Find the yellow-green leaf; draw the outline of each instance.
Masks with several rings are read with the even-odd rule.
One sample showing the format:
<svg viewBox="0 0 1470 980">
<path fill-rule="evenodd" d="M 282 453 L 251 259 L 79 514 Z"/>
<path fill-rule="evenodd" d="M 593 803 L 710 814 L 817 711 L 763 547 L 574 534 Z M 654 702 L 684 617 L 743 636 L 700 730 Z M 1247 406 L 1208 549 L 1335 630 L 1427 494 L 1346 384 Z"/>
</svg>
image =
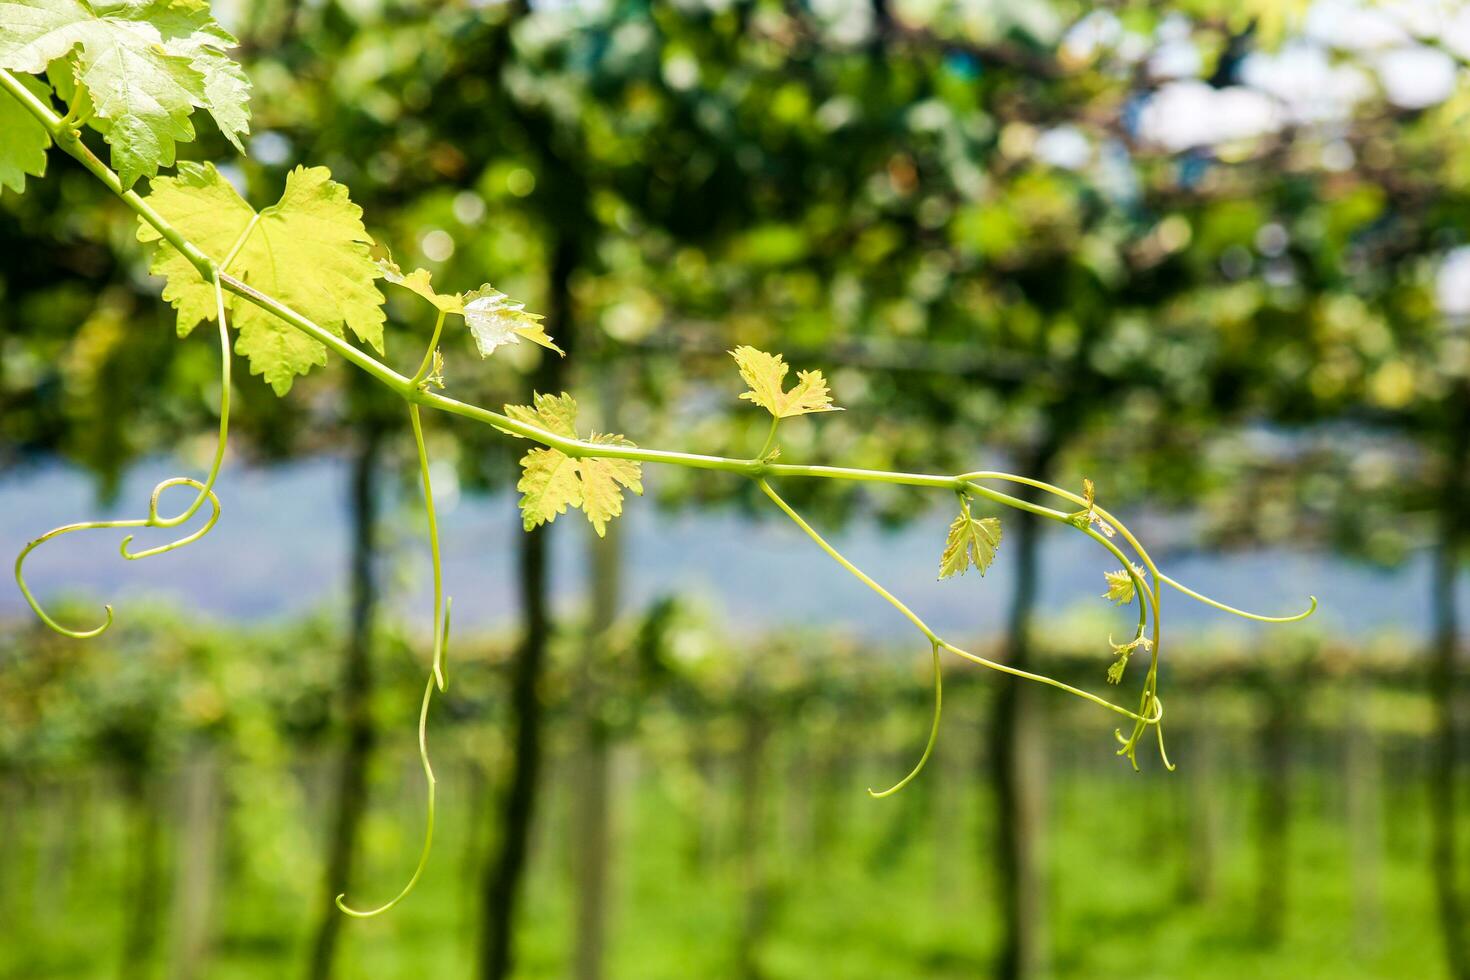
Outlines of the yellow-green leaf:
<svg viewBox="0 0 1470 980">
<path fill-rule="evenodd" d="M 544 523 L 549 523 L 569 508 L 581 508 L 600 537 L 605 535 L 607 522 L 622 513 L 623 487 L 642 494 L 641 465 L 637 460 L 597 457 L 573 458 L 553 448 L 544 447 L 531 450 L 521 459 L 523 474 L 516 488 L 523 494 L 520 502 L 525 530 L 530 530 Z M 533 397 L 533 406 L 506 405 L 505 414 L 514 419 L 572 439 L 577 438 L 575 423 L 577 407 L 571 396 L 564 393 L 558 396 L 537 393 Z M 634 447 L 633 443 L 621 436 L 593 433 L 586 441 L 611 446 Z"/>
<path fill-rule="evenodd" d="M 580 507 L 582 503 L 582 488 L 578 473 L 578 461 L 554 449 L 539 448 L 529 451 L 520 461 L 524 471 L 516 487 L 523 495 L 520 501 L 524 529 L 530 530 L 542 524 L 551 522 L 570 507 Z"/>
<path fill-rule="evenodd" d="M 154 178 L 148 200 L 176 229 L 230 273 L 299 312 L 340 338 L 347 329 L 381 353 L 383 349 L 383 298 L 375 286 L 378 269 L 369 252 L 370 239 L 361 221 L 361 209 L 350 201 L 346 187 L 331 180 L 326 168 L 297 168 L 289 173 L 281 200 L 257 214 L 211 164 L 185 163 L 179 165 L 177 176 Z M 280 395 L 287 393 L 295 377 L 326 361 L 325 346 L 252 303 L 227 294 L 226 303 L 239 334 L 235 350 L 249 359 L 252 373 L 262 375 Z M 150 271 L 168 278 L 163 296 L 178 309 L 178 329 L 181 335 L 215 314 L 212 287 L 200 279 L 196 269 L 150 226 L 140 221 L 139 240 L 157 245 Z"/>
<path fill-rule="evenodd" d="M 92 123 L 112 146 L 112 160 L 124 188 L 174 162 L 176 143 L 193 140 L 195 133 L 190 117 L 195 108 L 205 108 L 213 115 L 222 133 L 239 149 L 241 135 L 248 130 L 249 83 L 239 65 L 224 53 L 237 43 L 212 17 L 207 2 L 197 0 L 0 0 L 0 67 L 35 75 L 66 58 L 72 79 L 89 93 L 95 114 Z"/>
<path fill-rule="evenodd" d="M 500 346 L 517 342 L 523 338 L 564 356 L 564 352 L 548 336 L 540 322 L 544 316 L 525 311 L 524 303 L 512 301 L 507 295 L 487 283 L 478 289 L 463 295 L 463 315 L 482 357 L 488 357 Z"/>
<path fill-rule="evenodd" d="M 15 97 L 0 90 L 0 188 L 8 187 L 19 193 L 24 193 L 26 176 L 44 177 L 47 159 L 47 151 L 51 144 L 49 132 Z M 49 87 L 35 78 L 23 75 L 19 77 L 20 83 L 43 102 L 48 102 L 50 94 Z"/>
<path fill-rule="evenodd" d="M 641 466 L 639 461 L 592 457 L 585 457 L 578 460 L 582 485 L 583 509 L 599 536 L 605 536 L 607 522 L 621 514 L 623 497 L 620 486 L 642 495 Z M 632 443 L 620 435 L 593 434 L 588 438 L 590 442 L 632 447 Z"/>
<path fill-rule="evenodd" d="M 533 406 L 505 405 L 505 414 L 514 419 L 572 439 L 578 438 L 575 427 L 577 405 L 570 394 L 556 395 L 533 393 Z"/>
<path fill-rule="evenodd" d="M 1136 587 L 1134 579 L 1128 570 L 1121 569 L 1104 573 L 1104 577 L 1107 584 L 1107 590 L 1104 597 L 1120 605 L 1126 605 L 1132 602 L 1136 595 Z M 1143 568 L 1133 565 L 1133 570 L 1141 579 L 1145 572 Z"/>
<path fill-rule="evenodd" d="M 1115 530 L 1110 524 L 1102 519 L 1095 511 L 1095 487 L 1093 481 L 1089 479 L 1083 479 L 1083 487 L 1084 509 L 1069 514 L 1067 519 L 1069 523 L 1081 530 L 1085 530 L 1093 526 L 1106 537 L 1111 538 L 1115 536 Z"/>
<path fill-rule="evenodd" d="M 1109 642 L 1115 660 L 1108 669 L 1107 674 L 1108 683 L 1120 684 L 1132 653 L 1141 646 L 1145 651 L 1151 650 L 1153 646 L 1153 641 L 1140 633 L 1131 642 L 1120 644 L 1113 642 L 1110 635 Z"/>
<path fill-rule="evenodd" d="M 968 500 L 962 500 L 960 514 L 950 526 L 941 559 L 939 575 L 941 579 L 964 573 L 972 564 L 983 576 L 992 562 L 997 548 L 1002 538 L 1002 527 L 998 518 L 987 518 L 975 519 L 970 512 Z"/>
<path fill-rule="evenodd" d="M 425 299 L 441 312 L 448 314 L 463 314 L 463 303 L 460 294 L 442 294 L 435 291 L 432 285 L 432 274 L 427 270 L 420 268 L 405 275 L 396 263 L 390 258 L 377 261 L 379 273 L 385 281 L 408 289 Z"/>
<path fill-rule="evenodd" d="M 789 369 L 780 355 L 772 355 L 749 346 L 741 346 L 729 352 L 735 360 L 749 389 L 739 396 L 767 409 L 773 416 L 779 419 L 819 412 L 841 411 L 838 407 L 832 405 L 828 385 L 820 371 L 799 371 L 796 385 L 788 391 L 784 389 L 784 381 Z"/>
</svg>

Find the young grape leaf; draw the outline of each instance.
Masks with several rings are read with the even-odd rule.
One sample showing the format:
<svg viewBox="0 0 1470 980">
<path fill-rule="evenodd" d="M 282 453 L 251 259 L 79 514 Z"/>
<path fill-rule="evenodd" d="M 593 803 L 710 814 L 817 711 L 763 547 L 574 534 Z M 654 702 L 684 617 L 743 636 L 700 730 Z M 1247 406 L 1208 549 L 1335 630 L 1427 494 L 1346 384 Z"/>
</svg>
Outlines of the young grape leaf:
<svg viewBox="0 0 1470 980">
<path fill-rule="evenodd" d="M 205 0 L 16 0 L 0 0 L 0 67 L 38 75 L 59 59 L 69 59 L 72 78 L 90 94 L 97 128 L 112 147 L 112 162 L 125 188 L 175 161 L 175 143 L 195 138 L 190 116 L 195 108 L 207 108 L 226 137 L 239 149 L 241 135 L 248 131 L 249 84 L 241 68 L 224 53 L 237 43 L 211 16 Z"/>
<path fill-rule="evenodd" d="M 19 193 L 24 193 L 26 176 L 44 177 L 48 149 L 51 143 L 48 131 L 8 92 L 0 91 L 0 188 L 8 187 Z M 40 99 L 49 104 L 50 88 L 37 79 L 20 75 L 19 82 Z"/>
<path fill-rule="evenodd" d="M 738 396 L 765 408 L 776 418 L 781 419 L 819 412 L 842 411 L 832 404 L 827 383 L 820 371 L 799 371 L 797 384 L 788 391 L 783 390 L 784 379 L 789 369 L 780 355 L 772 355 L 749 346 L 741 346 L 729 352 L 736 362 L 749 390 Z"/>
<path fill-rule="evenodd" d="M 488 283 L 476 290 L 463 294 L 463 314 L 482 358 L 488 357 L 500 346 L 518 341 L 524 338 L 564 356 L 565 352 L 554 343 L 541 325 L 542 315 L 525 312 L 524 303 L 515 302 Z"/>
<path fill-rule="evenodd" d="M 1085 505 L 1084 509 L 1069 514 L 1067 518 L 1068 522 L 1080 530 L 1085 530 L 1094 525 L 1105 537 L 1111 538 L 1115 537 L 1115 529 L 1095 513 L 1095 487 L 1092 480 L 1084 478 L 1083 483 L 1083 494 Z"/>
<path fill-rule="evenodd" d="M 575 425 L 577 406 L 572 396 L 566 393 L 556 396 L 547 394 L 533 393 L 533 406 L 505 405 L 505 414 L 514 419 L 572 439 L 577 439 Z"/>
<path fill-rule="evenodd" d="M 1116 660 L 1109 667 L 1107 671 L 1107 678 L 1108 682 L 1115 685 L 1120 684 L 1124 674 L 1131 651 L 1118 654 Z"/>
<path fill-rule="evenodd" d="M 182 163 L 176 176 L 155 178 L 147 201 L 188 239 L 235 276 L 289 306 L 341 338 L 347 328 L 381 354 L 383 347 L 383 298 L 374 285 L 378 270 L 369 253 L 370 240 L 361 222 L 361 210 L 349 200 L 346 187 L 331 180 L 326 168 L 297 168 L 289 174 L 280 201 L 257 214 L 211 164 Z M 228 295 L 225 301 L 239 334 L 235 350 L 249 359 L 252 373 L 262 375 L 280 396 L 288 392 L 295 377 L 326 361 L 325 346 L 257 306 Z M 201 280 L 193 266 L 141 219 L 138 240 L 157 245 L 150 271 L 168 278 L 163 297 L 177 308 L 180 336 L 215 314 L 212 287 Z"/>
<path fill-rule="evenodd" d="M 582 508 L 599 536 L 605 536 L 607 522 L 622 514 L 623 495 L 620 486 L 642 495 L 641 464 L 635 460 L 584 457 L 578 461 L 582 484 Z M 633 443 L 621 435 L 594 433 L 588 437 L 588 442 L 634 448 Z"/>
<path fill-rule="evenodd" d="M 996 518 L 986 518 L 976 519 L 972 517 L 968 499 L 962 498 L 960 514 L 950 526 L 941 559 L 939 575 L 941 579 L 964 573 L 973 564 L 983 576 L 992 562 L 1002 536 L 1001 522 Z"/>
<path fill-rule="evenodd" d="M 432 285 L 432 276 L 429 271 L 419 268 L 405 275 L 391 257 L 377 262 L 380 275 L 389 283 L 405 287 L 425 299 L 443 314 L 463 314 L 463 303 L 460 294 L 442 294 L 435 291 Z"/>
<path fill-rule="evenodd" d="M 526 339 L 565 356 L 565 352 L 553 342 L 539 322 L 544 317 L 524 311 L 524 303 L 515 302 L 487 283 L 475 291 L 463 294 L 441 294 L 433 289 L 431 272 L 420 268 L 406 275 L 389 259 L 378 263 L 381 274 L 389 282 L 409 289 L 428 301 L 442 313 L 463 315 L 482 357 L 489 357 L 498 347 Z"/>
<path fill-rule="evenodd" d="M 1104 577 L 1107 584 L 1107 592 L 1102 596 L 1120 605 L 1130 604 L 1134 600 L 1136 593 L 1136 586 L 1133 578 L 1126 569 L 1118 570 L 1104 573 Z M 1139 575 L 1140 579 L 1145 575 L 1145 569 L 1133 564 L 1134 571 Z"/>
<path fill-rule="evenodd" d="M 530 451 L 521 459 L 523 474 L 516 488 L 523 494 L 520 502 L 526 531 L 550 522 L 569 508 L 582 508 L 599 536 L 605 536 L 607 522 L 622 513 L 623 487 L 642 494 L 641 464 L 635 460 L 588 457 L 573 458 L 553 448 L 538 448 Z M 533 406 L 506 405 L 504 410 L 509 417 L 569 438 L 577 438 L 575 423 L 577 407 L 571 396 L 564 393 L 559 396 L 538 393 L 533 396 Z M 585 441 L 633 448 L 633 444 L 622 436 L 592 433 Z"/>
<path fill-rule="evenodd" d="M 1085 529 L 1091 524 L 1094 517 L 1093 511 L 1095 504 L 1095 486 L 1092 480 L 1084 478 L 1083 483 L 1083 495 L 1085 503 L 1084 509 L 1068 514 L 1068 522 L 1079 529 Z"/>
<path fill-rule="evenodd" d="M 524 472 L 516 487 L 523 495 L 519 503 L 522 511 L 524 529 L 528 531 L 544 523 L 551 523 L 557 515 L 565 513 L 568 507 L 576 508 L 582 505 L 582 487 L 578 474 L 578 461 L 554 449 L 539 448 L 529 451 L 520 461 Z"/>
<path fill-rule="evenodd" d="M 1107 674 L 1108 682 L 1112 684 L 1120 684 L 1130 657 L 1133 651 L 1141 647 L 1146 651 L 1152 649 L 1153 641 L 1140 633 L 1135 639 L 1128 643 L 1120 644 L 1113 642 L 1110 635 L 1109 642 L 1115 660 L 1108 669 Z"/>
</svg>

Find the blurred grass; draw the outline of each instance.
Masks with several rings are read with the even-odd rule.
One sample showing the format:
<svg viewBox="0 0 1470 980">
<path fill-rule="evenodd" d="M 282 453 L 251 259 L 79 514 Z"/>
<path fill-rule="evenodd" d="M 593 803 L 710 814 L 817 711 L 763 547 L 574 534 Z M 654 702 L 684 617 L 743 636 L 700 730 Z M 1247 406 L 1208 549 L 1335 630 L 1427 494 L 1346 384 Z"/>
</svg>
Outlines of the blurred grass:
<svg viewBox="0 0 1470 980">
<path fill-rule="evenodd" d="M 609 976 L 650 978 L 736 975 L 744 946 L 762 975 L 773 977 L 968 977 L 985 972 L 994 936 L 985 855 L 987 800 L 966 772 L 964 736 L 947 741 L 947 755 L 912 792 L 878 803 L 862 793 L 863 778 L 883 766 L 873 759 L 839 766 L 817 779 L 792 740 L 768 758 L 759 841 L 739 837 L 737 782 L 720 766 L 696 806 L 676 778 L 635 747 L 620 751 Z M 1287 866 L 1287 911 L 1279 941 L 1267 942 L 1254 926 L 1259 871 L 1250 827 L 1257 786 L 1245 766 L 1232 766 L 1213 791 L 1221 822 L 1216 893 L 1209 901 L 1189 898 L 1191 803 L 1189 773 L 1136 775 L 1082 763 L 1052 772 L 1050 838 L 1053 971 L 1063 977 L 1439 977 L 1441 955 L 1428 872 L 1421 778 L 1390 774 L 1381 801 L 1381 848 L 1371 856 L 1379 884 L 1368 908 L 1354 908 L 1353 853 L 1328 771 L 1304 770 L 1295 780 Z M 102 773 L 32 788 L 8 787 L 0 894 L 6 940 L 0 944 L 0 975 L 17 978 L 118 976 L 124 917 L 134 912 L 127 863 L 137 850 L 125 806 Z M 383 978 L 470 975 L 480 854 L 489 828 L 478 826 L 474 769 L 464 760 L 441 761 L 442 818 L 434 858 L 415 895 L 387 917 L 347 925 L 342 976 Z M 239 835 L 224 834 L 209 960 L 199 975 L 222 979 L 297 973 L 315 911 L 316 865 L 310 860 L 278 876 L 262 872 L 259 855 L 241 852 Z M 540 818 L 521 928 L 520 976 L 563 976 L 572 946 L 568 806 L 575 789 L 563 757 L 552 760 L 553 787 Z M 392 893 L 410 869 L 421 818 L 410 758 L 381 766 L 367 838 L 369 859 L 350 898 L 371 902 Z M 177 910 L 166 892 L 182 861 L 206 858 L 180 853 L 178 808 L 165 793 L 157 962 L 131 975 L 163 975 Z M 755 894 L 764 920 L 753 943 L 747 914 Z M 291 818 L 313 832 L 322 815 L 299 807 Z M 241 798 L 230 819 L 247 820 L 253 801 Z M 311 799 L 312 768 L 297 768 Z"/>
</svg>

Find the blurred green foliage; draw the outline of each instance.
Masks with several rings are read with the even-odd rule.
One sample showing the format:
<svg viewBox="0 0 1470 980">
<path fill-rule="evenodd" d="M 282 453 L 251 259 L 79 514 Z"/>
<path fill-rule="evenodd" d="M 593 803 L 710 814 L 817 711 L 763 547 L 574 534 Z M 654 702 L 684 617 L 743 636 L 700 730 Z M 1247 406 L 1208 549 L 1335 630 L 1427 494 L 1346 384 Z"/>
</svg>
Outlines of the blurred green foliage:
<svg viewBox="0 0 1470 980">
<path fill-rule="evenodd" d="M 647 617 L 620 625 L 604 649 L 602 710 L 616 740 L 611 976 L 730 975 L 748 957 L 768 976 L 971 976 L 984 969 L 996 940 L 987 883 L 994 856 L 978 845 L 992 809 L 985 789 L 971 778 L 994 687 L 970 670 L 951 672 L 952 704 L 930 773 L 894 801 L 872 802 L 863 791 L 906 767 L 929 708 L 924 659 L 813 635 L 731 650 L 690 608 L 663 603 Z M 1273 975 L 1440 976 L 1422 825 L 1424 706 L 1416 663 L 1391 645 L 1346 649 L 1314 639 L 1278 649 L 1268 665 L 1233 641 L 1181 650 L 1169 682 L 1189 711 L 1172 728 L 1181 772 L 1138 775 L 1110 764 L 1095 715 L 1056 698 L 1046 708 L 1054 965 L 1058 975 L 1233 976 L 1252 970 Z M 322 623 L 227 631 L 154 609 L 85 649 L 32 627 L 5 635 L 0 669 L 0 789 L 7 858 L 0 888 L 7 940 L 0 949 L 0 976 L 112 976 L 139 927 L 129 912 L 152 880 L 143 971 L 187 968 L 207 977 L 292 972 L 307 938 L 300 910 L 313 897 L 322 839 L 321 801 L 331 783 L 332 675 L 304 651 L 341 643 Z M 504 760 L 503 645 L 469 640 L 458 648 L 456 678 L 429 726 L 445 805 L 436 856 L 412 902 L 345 935 L 341 966 L 348 976 L 462 975 L 473 955 L 474 875 L 489 836 L 483 817 L 488 781 Z M 571 629 L 560 635 L 547 685 L 551 757 L 521 928 L 521 976 L 563 976 L 572 947 L 572 814 L 580 788 L 575 725 L 583 636 Z M 421 792 L 407 719 L 420 671 L 390 633 L 375 708 L 387 744 L 374 763 L 361 889 L 395 883 L 415 847 Z M 1091 630 L 1072 641 L 1063 630 L 1047 637 L 1042 665 L 1062 676 L 1097 674 Z M 1263 757 L 1290 757 L 1288 825 L 1263 827 Z M 1311 707 L 1282 732 L 1268 727 L 1268 691 L 1280 683 Z M 1251 927 L 1275 884 L 1286 891 L 1276 940 Z M 148 846 L 145 813 L 162 821 Z M 1266 861 L 1277 830 L 1287 849 Z"/>
</svg>

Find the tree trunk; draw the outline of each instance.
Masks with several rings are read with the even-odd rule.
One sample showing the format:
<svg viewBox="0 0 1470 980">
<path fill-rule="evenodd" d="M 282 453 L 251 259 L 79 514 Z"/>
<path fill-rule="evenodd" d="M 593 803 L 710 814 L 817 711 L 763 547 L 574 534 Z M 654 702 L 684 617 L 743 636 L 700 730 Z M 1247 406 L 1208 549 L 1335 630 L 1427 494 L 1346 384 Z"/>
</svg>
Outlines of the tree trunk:
<svg viewBox="0 0 1470 980">
<path fill-rule="evenodd" d="M 1432 872 L 1437 893 L 1449 975 L 1456 980 L 1470 980 L 1470 913 L 1461 890 L 1457 829 L 1457 781 L 1460 777 L 1456 706 L 1460 678 L 1457 653 L 1459 635 L 1455 588 L 1465 525 L 1463 511 L 1470 492 L 1470 391 L 1463 384 L 1449 403 L 1452 428 L 1446 458 L 1446 479 L 1440 507 L 1441 530 L 1433 568 L 1433 656 L 1429 672 L 1436 717 L 1430 787 L 1433 843 L 1431 850 Z"/>
<path fill-rule="evenodd" d="M 1024 980 L 1044 973 L 1047 942 L 1045 883 L 1042 850 L 1044 843 L 1044 756 L 1037 743 L 1041 733 L 1034 717 L 1036 692 L 1028 682 L 1006 677 L 998 678 L 990 744 L 990 774 L 995 808 L 996 900 L 1002 928 L 994 975 L 1003 980 Z M 1010 520 L 1015 527 L 1016 581 L 1008 620 L 1006 662 L 1020 669 L 1031 669 L 1032 652 L 1029 625 L 1039 586 L 1041 523 L 1034 515 L 1022 513 Z M 1044 447 L 1033 455 L 1024 471 L 1044 481 L 1056 451 L 1051 447 Z M 1028 486 L 1019 495 L 1031 501 L 1041 494 Z"/>
<path fill-rule="evenodd" d="M 124 777 L 133 841 L 129 849 L 130 879 L 126 895 L 125 929 L 119 975 L 126 979 L 144 977 L 151 975 L 161 919 L 158 913 L 160 900 L 161 872 L 160 866 L 162 829 L 154 775 L 148 767 L 129 771 Z"/>
<path fill-rule="evenodd" d="M 767 879 L 763 835 L 766 798 L 766 751 L 769 721 L 759 706 L 760 693 L 752 689 L 747 694 L 749 701 L 745 708 L 744 731 L 738 758 L 739 792 L 738 841 L 743 909 L 737 952 L 737 975 L 745 980 L 759 980 L 763 975 L 759 953 L 769 917 L 770 887 Z"/>
<path fill-rule="evenodd" d="M 1380 939 L 1382 834 L 1381 815 L 1383 792 L 1378 744 L 1372 729 L 1368 702 L 1370 691 L 1362 679 L 1354 676 L 1347 681 L 1344 744 L 1346 820 L 1349 838 L 1349 862 L 1353 899 L 1353 942 L 1363 951 L 1373 948 Z"/>
<path fill-rule="evenodd" d="M 172 977 L 176 980 L 191 980 L 208 975 L 208 958 L 213 920 L 217 862 L 217 832 L 221 813 L 218 772 L 213 751 L 207 747 L 192 751 L 181 772 L 183 814 L 181 833 L 177 848 L 176 891 L 173 904 L 175 929 Z"/>
<path fill-rule="evenodd" d="M 1256 935 L 1267 944 L 1279 943 L 1284 934 L 1289 898 L 1291 798 L 1291 713 L 1294 701 L 1305 700 L 1305 690 L 1287 694 L 1291 686 L 1288 681 L 1272 677 L 1264 680 L 1267 715 L 1257 735 L 1259 770 L 1263 781 L 1258 798 L 1255 833 L 1257 862 Z"/>
<path fill-rule="evenodd" d="M 599 684 L 601 649 L 616 618 L 620 598 L 621 558 L 619 523 L 609 524 L 605 538 L 591 538 L 592 604 L 584 662 L 584 690 L 588 691 L 583 712 L 584 729 L 581 750 L 580 778 L 574 800 L 574 837 L 576 854 L 576 914 L 574 976 L 581 980 L 598 980 L 602 976 L 606 935 L 608 883 L 612 843 L 611 825 L 610 733 L 603 718 L 602 694 Z M 617 431 L 608 413 L 603 422 L 610 431 Z"/>
<path fill-rule="evenodd" d="M 526 864 L 530 830 L 541 767 L 542 705 L 538 691 L 551 629 L 548 607 L 547 554 L 549 527 L 544 526 L 524 534 L 519 549 L 519 577 L 524 620 L 524 638 L 511 666 L 510 710 L 513 748 L 510 776 L 499 805 L 501 833 L 483 882 L 485 924 L 480 974 L 487 980 L 501 980 L 511 974 L 513 959 L 512 931 L 521 878 Z"/>
<path fill-rule="evenodd" d="M 1217 898 L 1222 816 L 1223 790 L 1219 776 L 1219 744 L 1223 729 L 1214 722 L 1210 703 L 1201 696 L 1191 741 L 1193 750 L 1188 756 L 1189 806 L 1189 846 L 1186 861 L 1185 893 L 1191 902 L 1211 904 Z"/>
<path fill-rule="evenodd" d="M 482 885 L 484 918 L 481 957 L 481 976 L 487 980 L 501 980 L 511 974 L 514 959 L 513 936 L 516 905 L 527 861 L 530 830 L 541 772 L 543 708 L 539 693 L 550 633 L 548 546 L 551 526 L 544 525 L 520 537 L 518 572 L 524 629 L 523 641 L 511 665 L 510 720 L 512 735 L 511 771 L 500 801 L 500 837 L 486 869 Z M 547 326 L 569 355 L 575 340 L 570 314 L 570 280 L 577 263 L 576 246 L 564 236 L 553 249 L 546 306 Z M 535 390 L 555 394 L 562 384 L 562 359 L 545 355 L 535 377 Z"/>
<path fill-rule="evenodd" d="M 322 980 L 332 975 L 335 954 L 344 916 L 335 906 L 334 898 L 348 890 L 356 857 L 358 837 L 367 802 L 367 770 L 377 737 L 371 710 L 373 630 L 379 599 L 376 571 L 377 541 L 377 484 L 383 439 L 381 425 L 364 421 L 352 465 L 350 503 L 352 531 L 351 560 L 351 592 L 348 639 L 344 652 L 342 690 L 346 743 L 341 757 L 331 834 L 308 975 L 313 980 Z"/>
</svg>

